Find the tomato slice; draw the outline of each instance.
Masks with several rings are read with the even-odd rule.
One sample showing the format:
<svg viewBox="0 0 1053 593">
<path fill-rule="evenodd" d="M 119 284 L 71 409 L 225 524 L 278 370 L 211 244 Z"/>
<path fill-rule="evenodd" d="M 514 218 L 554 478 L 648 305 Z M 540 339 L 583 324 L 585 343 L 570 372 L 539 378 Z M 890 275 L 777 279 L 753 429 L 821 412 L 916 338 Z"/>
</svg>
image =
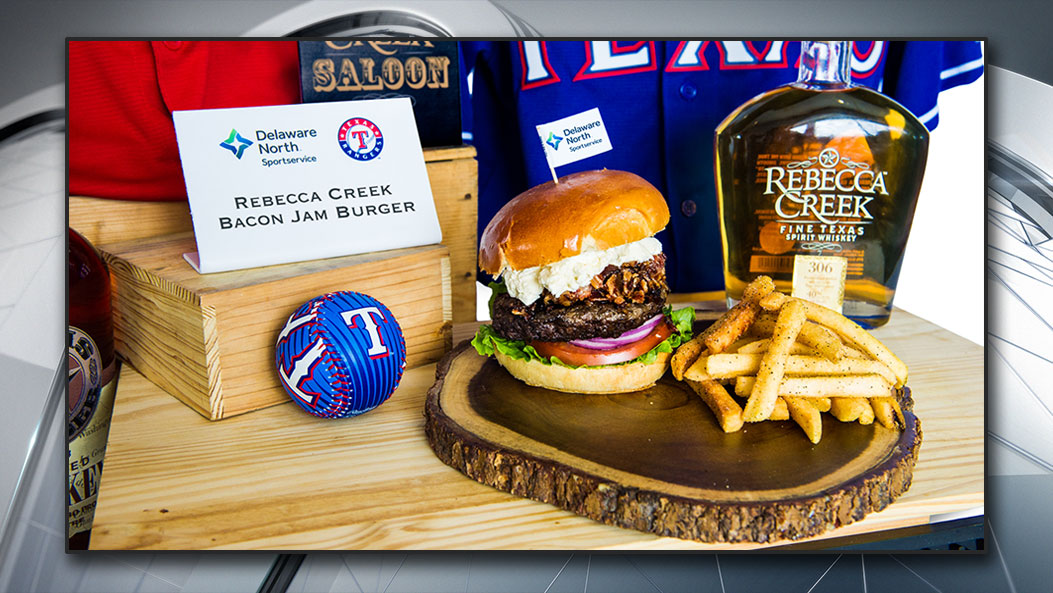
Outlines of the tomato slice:
<svg viewBox="0 0 1053 593">
<path fill-rule="evenodd" d="M 673 333 L 674 329 L 667 321 L 657 325 L 654 330 L 644 338 L 626 345 L 607 350 L 596 350 L 573 345 L 567 342 L 528 341 L 527 343 L 535 348 L 540 355 L 546 358 L 555 357 L 567 365 L 578 366 L 596 366 L 609 365 L 632 360 L 649 351 L 666 339 Z"/>
</svg>

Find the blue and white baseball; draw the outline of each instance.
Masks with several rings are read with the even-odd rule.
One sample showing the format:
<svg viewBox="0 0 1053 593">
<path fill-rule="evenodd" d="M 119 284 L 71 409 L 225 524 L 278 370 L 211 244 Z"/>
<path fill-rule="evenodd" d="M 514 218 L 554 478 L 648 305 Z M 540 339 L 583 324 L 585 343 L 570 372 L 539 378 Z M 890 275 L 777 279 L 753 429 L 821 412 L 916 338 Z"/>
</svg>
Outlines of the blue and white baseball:
<svg viewBox="0 0 1053 593">
<path fill-rule="evenodd" d="M 339 291 L 319 296 L 307 302 L 292 314 L 279 334 L 276 345 L 276 366 L 282 384 L 293 400 L 310 414 L 325 418 L 343 418 L 358 415 L 373 409 L 388 399 L 400 382 L 406 363 L 406 346 L 400 326 L 388 308 L 371 296 L 349 291 Z"/>
</svg>

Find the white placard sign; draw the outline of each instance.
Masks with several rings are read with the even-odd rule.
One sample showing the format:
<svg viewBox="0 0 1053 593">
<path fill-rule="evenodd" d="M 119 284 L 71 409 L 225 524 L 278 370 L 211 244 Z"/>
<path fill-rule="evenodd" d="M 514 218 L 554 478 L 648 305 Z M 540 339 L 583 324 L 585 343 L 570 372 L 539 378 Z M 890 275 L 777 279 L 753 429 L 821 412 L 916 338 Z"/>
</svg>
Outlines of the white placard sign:
<svg viewBox="0 0 1053 593">
<path fill-rule="evenodd" d="M 265 107 L 178 111 L 173 114 L 179 150 L 199 252 L 184 256 L 201 274 L 436 243 L 442 238 L 409 98 L 399 98 Z"/>
</svg>

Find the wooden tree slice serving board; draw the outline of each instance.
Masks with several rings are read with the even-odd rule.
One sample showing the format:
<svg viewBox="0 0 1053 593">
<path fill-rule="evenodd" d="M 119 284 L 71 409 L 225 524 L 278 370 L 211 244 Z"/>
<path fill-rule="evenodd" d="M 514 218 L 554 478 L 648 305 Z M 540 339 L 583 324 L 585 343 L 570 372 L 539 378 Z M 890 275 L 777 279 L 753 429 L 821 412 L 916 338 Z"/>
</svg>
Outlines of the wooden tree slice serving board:
<svg viewBox="0 0 1053 593">
<path fill-rule="evenodd" d="M 437 380 L 428 393 L 425 410 L 427 439 L 439 459 L 477 481 L 519 496 L 549 503 L 604 523 L 662 535 L 708 542 L 764 542 L 805 538 L 853 522 L 882 509 L 908 489 L 921 441 L 920 421 L 913 414 L 909 388 L 900 393 L 906 420 L 904 431 L 889 430 L 878 424 L 842 423 L 824 413 L 822 442 L 813 446 L 793 422 L 748 423 L 740 432 L 724 434 L 709 409 L 687 386 L 667 376 L 651 389 L 635 393 L 611 395 L 568 394 L 528 386 L 513 378 L 493 360 L 480 356 L 464 341 L 438 364 Z"/>
</svg>

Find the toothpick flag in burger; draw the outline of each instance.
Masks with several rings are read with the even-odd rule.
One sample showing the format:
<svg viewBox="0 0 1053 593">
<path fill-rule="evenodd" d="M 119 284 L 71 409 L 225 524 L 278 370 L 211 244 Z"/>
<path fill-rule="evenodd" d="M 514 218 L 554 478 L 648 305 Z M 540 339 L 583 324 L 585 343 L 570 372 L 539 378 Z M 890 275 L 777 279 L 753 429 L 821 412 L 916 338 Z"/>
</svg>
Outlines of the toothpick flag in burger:
<svg viewBox="0 0 1053 593">
<path fill-rule="evenodd" d="M 480 269 L 498 278 L 491 301 L 492 325 L 482 325 L 471 343 L 481 355 L 491 355 L 516 378 L 531 385 L 573 393 L 620 393 L 644 389 L 654 384 L 665 372 L 672 352 L 690 337 L 695 312 L 690 307 L 673 312 L 666 304 L 665 256 L 655 235 L 667 225 L 670 215 L 662 193 L 641 177 L 624 171 L 602 170 L 577 173 L 534 187 L 507 203 L 488 224 L 482 235 L 479 254 Z"/>
</svg>

